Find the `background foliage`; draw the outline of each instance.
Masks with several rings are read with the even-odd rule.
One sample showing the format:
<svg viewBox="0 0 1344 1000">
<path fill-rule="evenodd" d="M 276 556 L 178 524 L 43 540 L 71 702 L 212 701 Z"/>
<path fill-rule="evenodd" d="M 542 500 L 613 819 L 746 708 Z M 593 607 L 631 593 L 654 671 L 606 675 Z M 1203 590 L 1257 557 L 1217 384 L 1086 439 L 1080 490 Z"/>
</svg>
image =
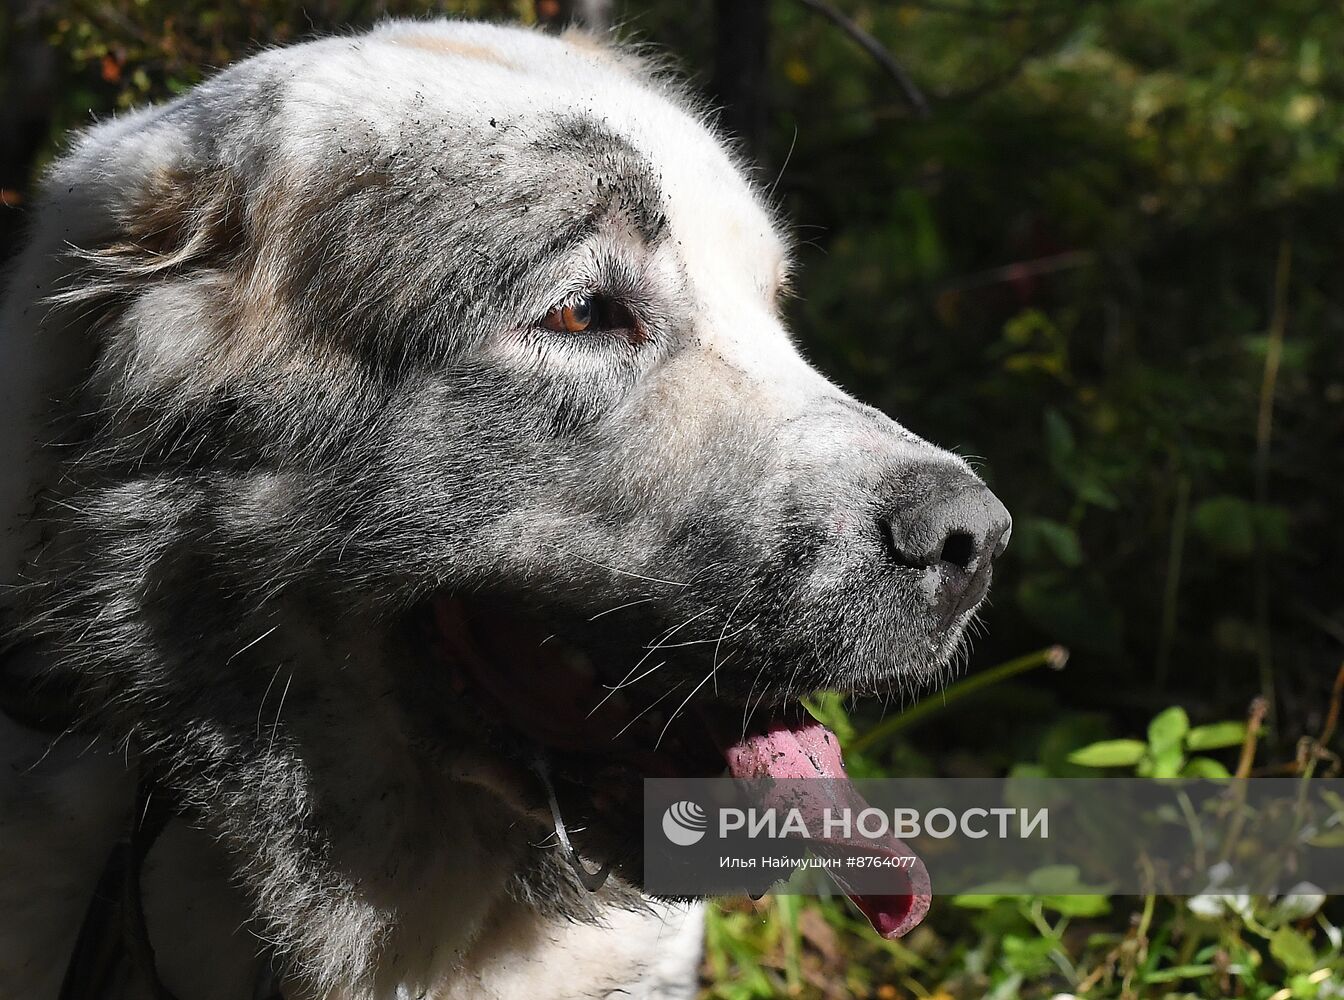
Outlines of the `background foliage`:
<svg viewBox="0 0 1344 1000">
<path fill-rule="evenodd" d="M 1072 652 L 1065 671 L 1027 670 L 1059 656 L 1035 656 L 936 711 L 918 710 L 864 744 L 859 765 L 880 772 L 985 775 L 1025 765 L 1070 774 L 1070 750 L 1109 737 L 1134 737 L 1172 703 L 1196 724 L 1243 718 L 1252 696 L 1265 698 L 1261 758 L 1302 768 L 1297 737 L 1322 732 L 1344 636 L 1344 476 L 1344 295 L 1340 288 L 1344 95 L 1344 4 L 1319 0 L 946 0 L 838 2 L 838 7 L 887 47 L 926 97 L 932 113 L 919 117 L 887 71 L 802 0 L 753 0 L 767 46 L 757 94 L 763 126 L 747 149 L 799 237 L 800 278 L 791 316 L 805 351 L 835 379 L 928 437 L 972 457 L 1017 518 L 971 673 L 1057 643 Z M 876 943 L 840 904 L 729 904 L 710 925 L 712 995 L 1016 996 L 1089 989 L 1092 995 L 1335 996 L 1340 943 L 1323 916 L 1270 916 L 1271 901 L 1199 915 L 1175 900 L 1104 900 L 1087 912 L 1066 912 L 1046 899 L 998 900 L 975 910 L 940 905 L 931 924 L 901 946 Z M 0 255 L 14 246 L 33 177 L 71 129 L 139 102 L 168 98 L 230 60 L 263 46 L 369 23 L 388 14 L 460 13 L 532 21 L 546 5 L 517 0 L 318 0 L 300 7 L 275 0 L 81 0 L 10 4 L 4 11 Z M 749 0 L 631 1 L 615 4 L 620 35 L 657 44 L 708 92 L 722 81 L 724 33 Z M 819 702 L 852 735 L 878 724 L 878 707 Z"/>
</svg>

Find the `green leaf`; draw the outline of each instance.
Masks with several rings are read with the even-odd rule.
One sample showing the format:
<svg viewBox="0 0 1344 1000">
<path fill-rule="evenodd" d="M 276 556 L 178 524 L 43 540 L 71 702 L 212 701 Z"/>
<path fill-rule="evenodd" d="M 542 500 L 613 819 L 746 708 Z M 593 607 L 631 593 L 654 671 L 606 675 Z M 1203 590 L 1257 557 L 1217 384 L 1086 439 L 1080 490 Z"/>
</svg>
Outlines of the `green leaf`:
<svg viewBox="0 0 1344 1000">
<path fill-rule="evenodd" d="M 1314 965 L 1316 960 L 1314 950 L 1309 940 L 1305 935 L 1291 927 L 1285 926 L 1276 930 L 1270 940 L 1270 951 L 1274 958 L 1286 969 L 1291 972 L 1309 971 Z"/>
<path fill-rule="evenodd" d="M 1072 429 L 1067 421 L 1057 409 L 1050 408 L 1044 414 L 1045 435 L 1049 457 L 1053 465 L 1060 470 L 1066 470 L 1076 448 L 1076 443 Z"/>
<path fill-rule="evenodd" d="M 1192 512 L 1191 523 L 1195 530 L 1213 549 L 1227 556 L 1245 558 L 1253 554 L 1258 542 L 1267 552 L 1280 552 L 1289 545 L 1290 526 L 1288 512 L 1281 507 L 1256 503 L 1234 496 L 1220 496 L 1202 502 Z"/>
<path fill-rule="evenodd" d="M 1076 865 L 1059 864 L 1044 866 L 1029 873 L 1027 881 L 1032 892 L 1037 894 L 1058 893 L 1066 892 L 1078 885 L 1080 870 Z"/>
<path fill-rule="evenodd" d="M 1288 511 L 1281 507 L 1261 504 L 1256 506 L 1254 513 L 1254 523 L 1257 536 L 1266 552 L 1279 553 L 1288 549 L 1290 542 L 1290 519 Z"/>
<path fill-rule="evenodd" d="M 1173 706 L 1158 714 L 1150 723 L 1148 729 L 1148 742 L 1155 756 L 1159 755 L 1170 748 L 1179 747 L 1190 727 L 1188 717 L 1184 709 L 1178 706 Z"/>
<path fill-rule="evenodd" d="M 1025 575 L 1018 586 L 1017 599 L 1025 616 L 1056 641 L 1074 650 L 1086 650 L 1112 655 L 1121 652 L 1123 623 L 1122 615 L 1099 578 L 1047 572 Z"/>
<path fill-rule="evenodd" d="M 1150 984 L 1172 982 L 1183 979 L 1204 979 L 1216 972 L 1216 967 L 1212 965 L 1183 965 L 1162 969 L 1145 974 L 1143 978 L 1145 982 Z"/>
<path fill-rule="evenodd" d="M 984 1000 L 1017 1000 L 1020 994 L 1020 989 L 1025 976 L 1019 972 L 1014 972 L 996 983 L 993 989 L 985 995 Z M 1004 951 L 1006 963 L 1011 964 L 1008 960 L 1010 951 L 1005 941 Z"/>
<path fill-rule="evenodd" d="M 1237 497 L 1223 496 L 1204 501 L 1197 506 L 1191 516 L 1191 524 L 1210 546 L 1222 554 L 1237 557 L 1248 557 L 1253 553 L 1255 545 L 1254 521 L 1249 502 Z"/>
<path fill-rule="evenodd" d="M 1070 917 L 1093 917 L 1105 915 L 1110 911 L 1110 903 L 1107 895 L 1095 894 L 1078 894 L 1062 895 L 1057 894 L 1040 897 L 1041 904 L 1046 908 Z"/>
<path fill-rule="evenodd" d="M 1170 779 L 1178 777 L 1181 773 L 1185 760 L 1184 755 L 1179 745 L 1169 747 L 1151 755 L 1149 759 L 1150 766 L 1145 775 L 1156 779 Z"/>
<path fill-rule="evenodd" d="M 1344 847 L 1344 827 L 1336 827 L 1311 837 L 1307 841 L 1311 846 L 1321 848 L 1337 848 Z"/>
<path fill-rule="evenodd" d="M 955 895 L 952 899 L 953 905 L 967 909 L 988 910 L 1004 900 L 1017 898 L 1018 894 L 1008 895 L 977 890 L 976 892 Z"/>
<path fill-rule="evenodd" d="M 1023 525 L 1024 541 L 1034 550 L 1045 549 L 1062 564 L 1069 567 L 1076 567 L 1083 563 L 1083 555 L 1077 533 L 1072 527 L 1053 520 L 1042 518 L 1027 519 Z"/>
<path fill-rule="evenodd" d="M 1079 499 L 1087 503 L 1109 510 L 1115 510 L 1119 508 L 1120 504 L 1119 498 L 1105 485 L 1098 478 L 1079 475 L 1074 478 L 1075 492 Z"/>
<path fill-rule="evenodd" d="M 1242 721 L 1227 721 L 1195 727 L 1187 732 L 1185 738 L 1186 748 L 1191 751 L 1201 751 L 1241 746 L 1245 740 L 1246 726 Z"/>
<path fill-rule="evenodd" d="M 1005 340 L 1017 347 L 1024 347 L 1036 343 L 1062 347 L 1065 342 L 1065 337 L 1050 317 L 1039 309 L 1028 308 L 1009 319 L 1003 326 L 1003 335 Z"/>
<path fill-rule="evenodd" d="M 1104 738 L 1108 734 L 1104 717 L 1089 713 L 1067 713 L 1054 722 L 1041 739 L 1037 750 L 1040 766 L 1035 773 L 1013 768 L 1009 776 L 1064 777 L 1086 776 L 1088 771 L 1068 762 L 1068 754 L 1078 748 Z"/>
<path fill-rule="evenodd" d="M 1181 777 L 1187 778 L 1220 780 L 1230 778 L 1231 774 L 1221 762 L 1209 757 L 1195 757 L 1187 761 L 1180 773 Z"/>
<path fill-rule="evenodd" d="M 1008 935 L 1003 939 L 1002 948 L 1005 965 L 1009 968 L 1028 976 L 1040 975 L 1050 971 L 1054 967 L 1050 957 L 1058 946 L 1058 942 L 1050 938 L 1038 937 L 1022 937 L 1015 935 Z"/>
<path fill-rule="evenodd" d="M 1098 742 L 1076 750 L 1068 756 L 1069 762 L 1090 767 L 1123 767 L 1136 765 L 1147 750 L 1147 745 L 1141 741 L 1132 739 L 1118 739 Z"/>
</svg>

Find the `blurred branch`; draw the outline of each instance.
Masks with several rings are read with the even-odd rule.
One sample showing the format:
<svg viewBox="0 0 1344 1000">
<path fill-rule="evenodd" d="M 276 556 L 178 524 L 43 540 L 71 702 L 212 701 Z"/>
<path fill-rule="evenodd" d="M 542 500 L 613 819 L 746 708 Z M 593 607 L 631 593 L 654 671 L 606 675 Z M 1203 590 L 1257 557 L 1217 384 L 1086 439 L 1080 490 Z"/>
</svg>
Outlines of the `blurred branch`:
<svg viewBox="0 0 1344 1000">
<path fill-rule="evenodd" d="M 1048 34 L 1022 51 L 1012 63 L 964 90 L 938 93 L 939 100 L 950 102 L 972 102 L 987 93 L 1007 84 L 1017 77 L 1029 63 L 1050 53 L 1065 41 L 1074 30 L 1077 18 L 1069 20 L 1058 29 Z"/>
<path fill-rule="evenodd" d="M 824 17 L 839 28 L 870 55 L 898 84 L 907 102 L 919 118 L 929 118 L 931 113 L 927 99 L 908 73 L 885 46 L 853 20 L 824 0 L 799 0 L 803 4 Z"/>
<path fill-rule="evenodd" d="M 1236 778 L 1245 779 L 1250 775 L 1254 760 L 1258 738 L 1268 710 L 1268 704 L 1261 696 L 1253 699 L 1248 710 L 1246 732 L 1241 749 L 1237 766 L 1234 773 Z"/>
<path fill-rule="evenodd" d="M 1273 304 L 1260 393 L 1256 427 L 1256 449 L 1254 465 L 1254 486 L 1256 503 L 1263 506 L 1269 502 L 1269 468 L 1273 423 L 1274 403 L 1287 323 L 1287 301 L 1288 283 L 1291 270 L 1291 244 L 1284 239 L 1280 244 L 1275 271 Z M 1272 654 L 1270 643 L 1268 558 L 1263 541 L 1257 533 L 1256 544 L 1255 601 L 1261 696 L 1266 700 L 1271 727 L 1276 722 L 1276 704 Z"/>
<path fill-rule="evenodd" d="M 1175 638 L 1181 573 L 1192 482 L 1189 475 L 1181 474 L 1178 478 L 1170 537 L 1155 674 L 1155 686 L 1158 692 L 1165 691 L 1168 676 L 1171 653 Z"/>
<path fill-rule="evenodd" d="M 1069 650 L 1060 645 L 1053 645 L 1005 662 L 981 673 L 969 677 L 947 688 L 940 699 L 928 698 L 904 712 L 885 720 L 852 741 L 846 750 L 855 753 L 864 752 L 886 741 L 898 732 L 922 721 L 925 716 L 946 708 L 950 704 L 982 689 L 1041 666 L 1047 666 L 1054 670 L 1061 670 L 1068 662 Z"/>
<path fill-rule="evenodd" d="M 996 9 L 979 5 L 948 2 L 941 0 L 904 0 L 904 5 L 924 12 L 972 18 L 980 20 L 1015 20 L 1044 16 L 1068 9 L 1065 5 L 1038 4 Z"/>
<path fill-rule="evenodd" d="M 1030 63 L 1053 53 L 1074 31 L 1077 22 L 1074 18 L 1025 48 L 1006 66 L 985 78 L 961 90 L 938 90 L 932 95 L 941 104 L 968 104 L 993 91 L 1013 81 Z M 905 116 L 908 112 L 907 106 L 863 106 L 846 110 L 850 113 L 860 113 L 874 117 L 888 119 Z"/>
<path fill-rule="evenodd" d="M 1244 807 L 1247 793 L 1246 778 L 1250 777 L 1260 732 L 1269 706 L 1263 697 L 1255 697 L 1249 708 L 1245 734 L 1234 776 L 1237 780 L 1232 788 L 1229 812 L 1231 819 L 1223 844 L 1220 861 L 1225 862 L 1232 857 L 1244 825 L 1247 813 Z"/>
<path fill-rule="evenodd" d="M 1337 673 L 1332 689 L 1329 706 L 1322 730 L 1317 742 L 1323 748 L 1327 748 L 1334 736 L 1340 718 L 1341 704 L 1344 699 L 1344 664 L 1342 664 Z"/>
<path fill-rule="evenodd" d="M 1296 614 L 1304 620 L 1314 625 L 1323 632 L 1341 643 L 1344 643 L 1344 625 L 1304 601 L 1299 600 L 1294 602 L 1293 609 Z"/>
<path fill-rule="evenodd" d="M 1096 258 L 1092 251 L 1069 251 L 1030 260 L 1016 262 L 955 278 L 950 279 L 938 286 L 937 293 L 961 292 L 980 287 L 1027 278 L 1090 265 Z"/>
</svg>

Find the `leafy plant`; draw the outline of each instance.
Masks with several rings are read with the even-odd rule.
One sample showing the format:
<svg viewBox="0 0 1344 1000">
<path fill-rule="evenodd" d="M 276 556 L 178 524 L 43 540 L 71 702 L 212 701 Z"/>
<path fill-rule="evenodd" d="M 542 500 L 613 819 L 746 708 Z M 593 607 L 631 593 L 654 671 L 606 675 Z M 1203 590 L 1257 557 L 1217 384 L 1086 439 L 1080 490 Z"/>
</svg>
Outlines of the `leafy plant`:
<svg viewBox="0 0 1344 1000">
<path fill-rule="evenodd" d="M 1246 741 L 1248 729 L 1243 721 L 1226 721 L 1191 728 L 1185 709 L 1173 705 L 1154 717 L 1148 727 L 1146 740 L 1116 739 L 1096 742 L 1078 749 L 1067 756 L 1071 763 L 1094 768 L 1132 768 L 1139 777 L 1166 778 L 1227 778 L 1232 775 L 1218 759 L 1197 754 L 1207 751 L 1241 746 Z"/>
</svg>

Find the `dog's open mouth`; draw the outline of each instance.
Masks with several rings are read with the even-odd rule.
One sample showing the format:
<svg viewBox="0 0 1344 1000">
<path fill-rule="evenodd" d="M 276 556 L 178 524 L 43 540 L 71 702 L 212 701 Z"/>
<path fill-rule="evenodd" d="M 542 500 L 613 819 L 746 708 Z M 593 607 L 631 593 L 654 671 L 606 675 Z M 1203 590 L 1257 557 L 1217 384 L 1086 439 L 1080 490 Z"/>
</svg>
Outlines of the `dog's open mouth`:
<svg viewBox="0 0 1344 1000">
<path fill-rule="evenodd" d="M 449 666 L 455 686 L 493 720 L 510 745 L 502 748 L 516 760 L 554 760 L 557 772 L 582 785 L 591 806 L 584 818 L 591 824 L 613 817 L 638 815 L 643 777 L 716 777 L 726 772 L 736 779 L 818 779 L 796 804 L 811 829 L 821 829 L 824 812 L 859 811 L 867 805 L 846 777 L 837 737 L 795 705 L 747 714 L 740 703 L 716 699 L 710 689 L 694 700 L 671 687 L 645 707 L 637 707 L 623 695 L 647 664 L 622 677 L 606 677 L 588 658 L 519 614 L 491 603 L 441 596 L 432 603 L 434 644 L 439 658 Z M 893 891 L 883 895 L 848 893 L 879 934 L 893 940 L 920 923 L 930 907 L 930 879 L 918 858 L 912 867 L 893 869 Z M 878 840 L 832 841 L 830 846 L 898 857 L 912 857 L 910 849 L 894 836 Z M 586 885 L 598 885 L 604 873 L 588 873 L 576 856 L 572 859 Z M 551 803 L 559 836 L 567 849 L 568 838 L 552 791 Z M 743 720 L 750 714 L 761 718 L 749 725 Z"/>
</svg>

